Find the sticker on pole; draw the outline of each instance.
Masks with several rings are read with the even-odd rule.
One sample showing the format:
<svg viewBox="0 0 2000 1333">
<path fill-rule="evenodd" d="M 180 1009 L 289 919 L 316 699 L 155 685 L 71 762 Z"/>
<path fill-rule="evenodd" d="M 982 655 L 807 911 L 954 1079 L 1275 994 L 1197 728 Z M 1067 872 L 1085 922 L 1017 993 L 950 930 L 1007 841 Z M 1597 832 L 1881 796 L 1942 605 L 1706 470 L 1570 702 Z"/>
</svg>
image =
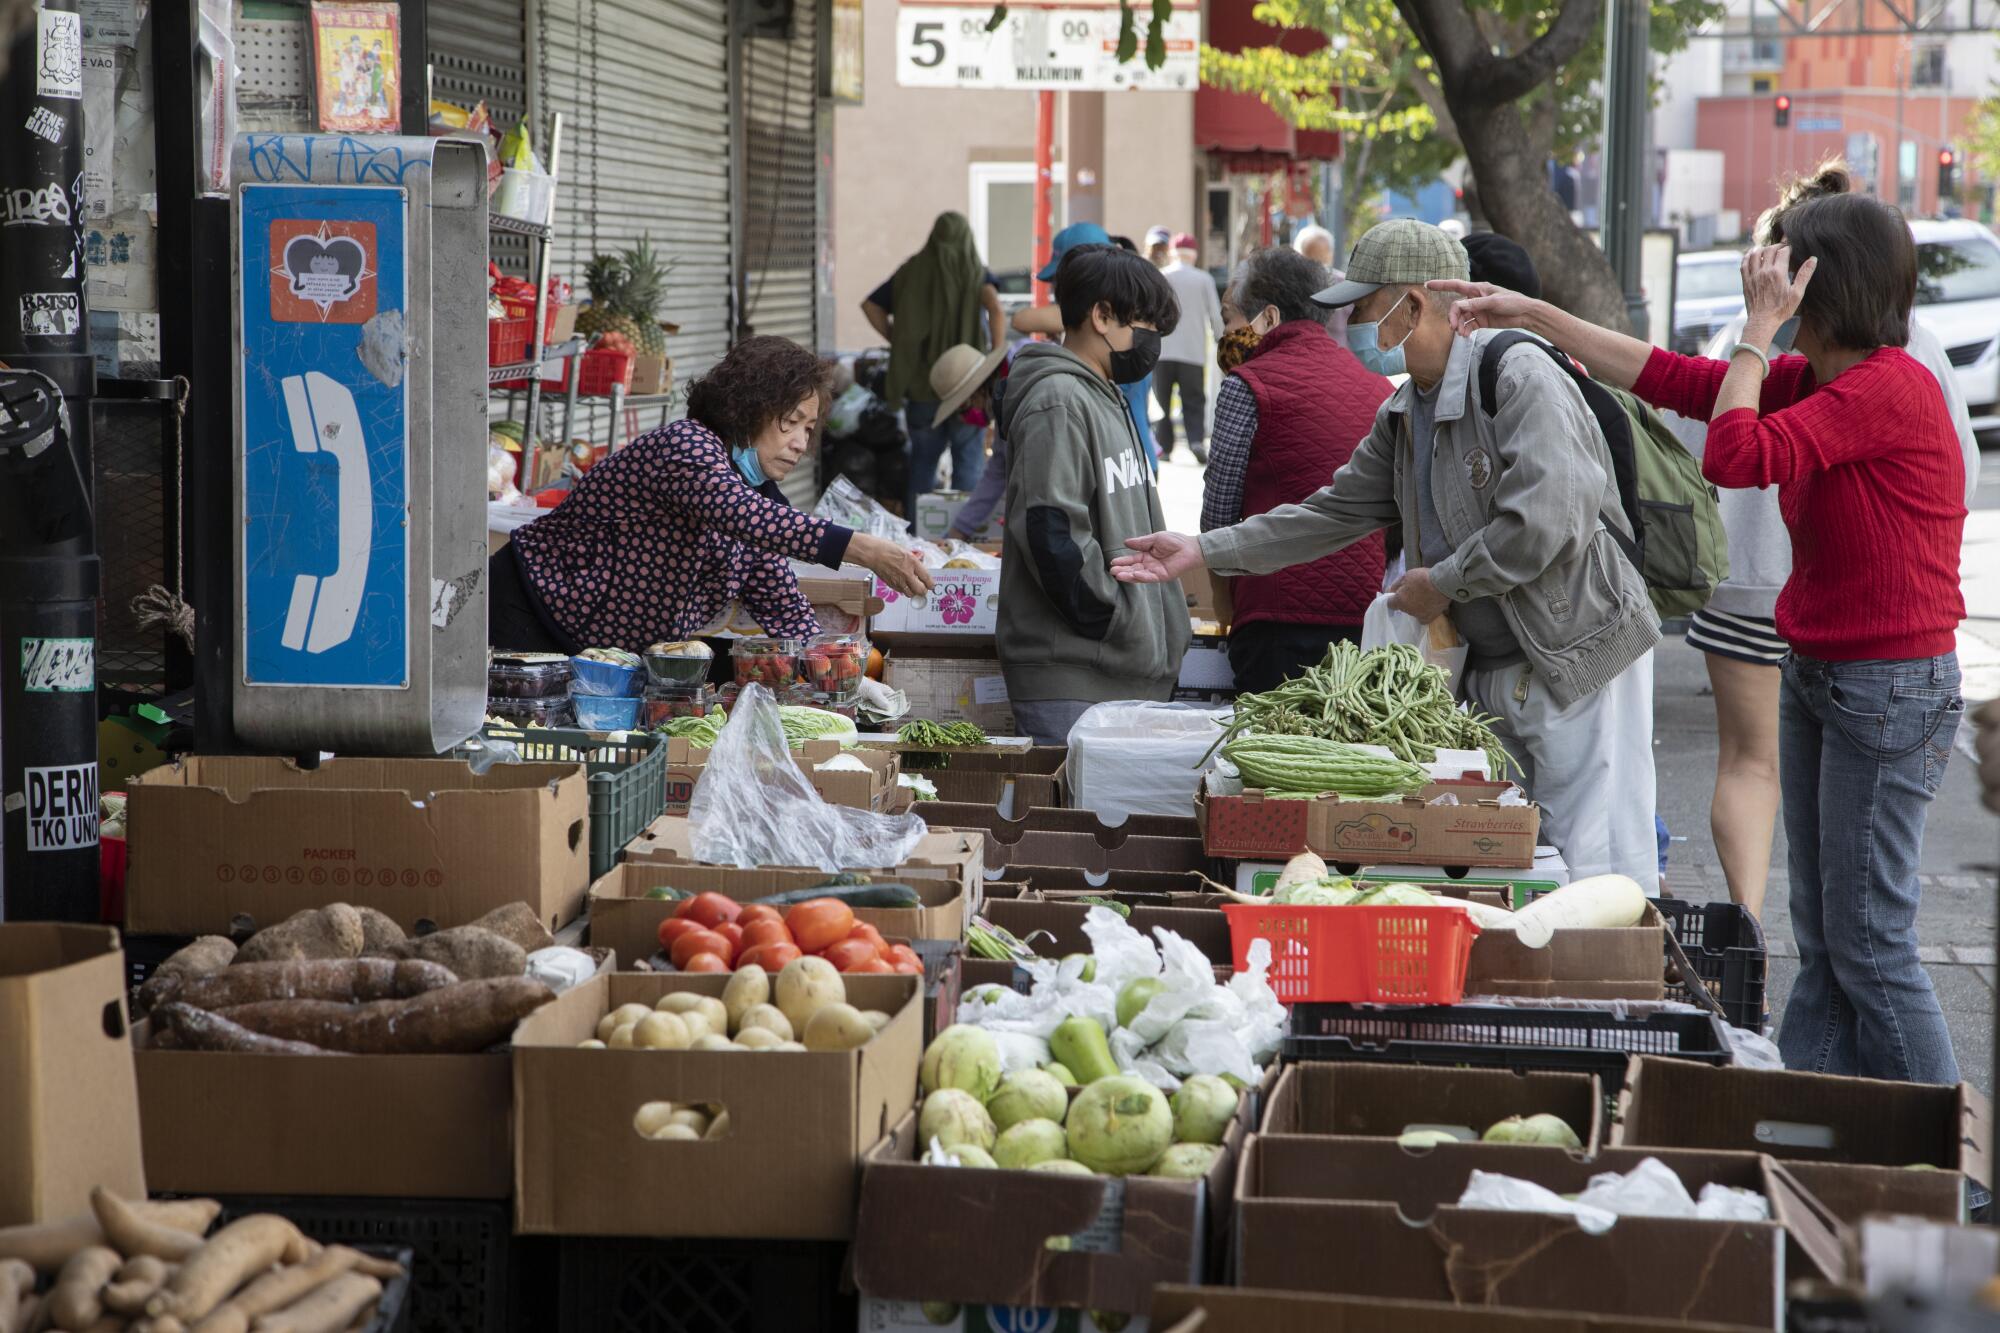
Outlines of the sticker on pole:
<svg viewBox="0 0 2000 1333">
<path fill-rule="evenodd" d="M 43 97 L 81 100 L 83 92 L 81 21 L 77 13 L 42 9 L 38 13 L 38 42 L 36 72 L 36 92 Z"/>
<path fill-rule="evenodd" d="M 67 851 L 99 845 L 98 766 L 95 762 L 61 767 L 29 767 L 24 770 L 26 797 L 25 807 L 27 847 L 30 852 Z"/>
<path fill-rule="evenodd" d="M 1117 3 L 1092 4 L 1086 0 L 1010 3 L 998 28 L 987 30 L 994 7 L 989 0 L 955 3 L 949 0 L 907 0 L 898 6 L 896 28 L 896 74 L 899 85 L 917 87 L 1091 91 L 1143 90 L 1193 92 L 1199 83 L 1200 12 L 1196 0 L 1175 0 L 1163 31 L 1167 58 L 1159 69 L 1148 68 L 1143 54 L 1152 8 L 1140 8 L 1136 14 L 1141 50 L 1127 61 L 1117 59 L 1122 9 Z"/>
<path fill-rule="evenodd" d="M 95 689 L 94 666 L 94 640 L 89 638 L 22 638 L 20 642 L 20 663 L 24 691 L 28 693 L 89 693 Z"/>
<path fill-rule="evenodd" d="M 20 298 L 20 330 L 23 335 L 42 337 L 66 337 L 76 334 L 82 327 L 82 303 L 79 294 L 72 292 L 24 293 Z"/>
</svg>

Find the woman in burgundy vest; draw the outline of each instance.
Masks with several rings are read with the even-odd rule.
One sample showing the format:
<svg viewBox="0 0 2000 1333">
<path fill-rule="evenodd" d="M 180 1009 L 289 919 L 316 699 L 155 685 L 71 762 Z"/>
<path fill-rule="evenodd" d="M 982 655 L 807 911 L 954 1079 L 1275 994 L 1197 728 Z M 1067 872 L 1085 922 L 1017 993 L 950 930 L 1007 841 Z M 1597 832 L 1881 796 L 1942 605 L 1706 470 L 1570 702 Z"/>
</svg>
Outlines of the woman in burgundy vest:
<svg viewBox="0 0 2000 1333">
<path fill-rule="evenodd" d="M 1332 281 L 1327 270 L 1289 248 L 1259 251 L 1241 266 L 1226 303 L 1250 318 L 1246 328 L 1256 341 L 1247 358 L 1224 378 L 1218 393 L 1202 515 L 1204 532 L 1302 500 L 1328 483 L 1372 427 L 1378 410 L 1393 390 L 1389 380 L 1366 370 L 1327 330 L 1328 312 L 1309 299 Z M 1235 611 L 1228 645 L 1238 689 L 1265 691 L 1322 659 L 1331 641 L 1359 639 L 1365 610 L 1380 589 L 1385 562 L 1383 535 L 1376 533 L 1335 554 L 1273 574 L 1230 581 Z"/>
</svg>

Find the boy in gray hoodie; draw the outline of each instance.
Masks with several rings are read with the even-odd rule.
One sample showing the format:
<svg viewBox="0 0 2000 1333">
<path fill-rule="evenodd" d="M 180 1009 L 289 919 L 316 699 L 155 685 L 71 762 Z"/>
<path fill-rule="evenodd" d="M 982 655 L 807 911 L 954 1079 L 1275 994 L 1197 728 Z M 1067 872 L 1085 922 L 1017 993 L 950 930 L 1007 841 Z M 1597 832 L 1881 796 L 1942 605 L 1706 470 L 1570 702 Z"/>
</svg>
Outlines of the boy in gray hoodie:
<svg viewBox="0 0 2000 1333">
<path fill-rule="evenodd" d="M 1054 282 L 1065 330 L 1062 343 L 1024 347 L 1014 360 L 998 423 L 1009 444 L 1004 557 L 997 631 L 998 654 L 1019 729 L 1040 744 L 1061 745 L 1077 718 L 1095 703 L 1116 700 L 1166 700 L 1173 689 L 1191 635 L 1187 603 L 1179 583 L 1121 584 L 1110 572 L 1111 560 L 1127 552 L 1126 540 L 1160 530 L 1164 522 L 1148 454 L 1116 385 L 1144 379 L 1158 360 L 1162 333 L 1172 332 L 1180 313 L 1172 289 L 1151 263 L 1113 246 L 1081 246 L 1066 253 Z"/>
</svg>

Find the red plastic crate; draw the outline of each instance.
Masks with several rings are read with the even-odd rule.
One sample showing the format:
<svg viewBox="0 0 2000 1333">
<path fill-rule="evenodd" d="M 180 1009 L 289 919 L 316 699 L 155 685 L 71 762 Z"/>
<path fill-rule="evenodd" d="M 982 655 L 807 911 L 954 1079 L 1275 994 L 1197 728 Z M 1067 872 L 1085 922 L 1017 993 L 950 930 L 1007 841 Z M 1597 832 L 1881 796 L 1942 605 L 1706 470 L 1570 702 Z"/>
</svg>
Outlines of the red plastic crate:
<svg viewBox="0 0 2000 1333">
<path fill-rule="evenodd" d="M 1234 965 L 1238 971 L 1248 968 L 1250 947 L 1258 938 L 1270 941 L 1272 952 L 1269 982 L 1281 1002 L 1418 1004 L 1447 1005 L 1459 1003 L 1463 995 L 1472 941 L 1481 931 L 1463 907 L 1317 906 L 1228 903 L 1222 907 L 1230 922 Z"/>
<path fill-rule="evenodd" d="M 535 302 L 532 296 L 523 298 L 502 295 L 499 300 L 507 319 L 532 322 Z M 553 339 L 561 308 L 560 304 L 552 302 L 545 311 L 543 340 L 545 345 Z M 525 359 L 527 353 L 524 346 L 522 355 L 515 360 Z"/>
<path fill-rule="evenodd" d="M 579 394 L 583 396 L 605 396 L 610 394 L 615 384 L 629 391 L 633 379 L 636 357 L 630 353 L 594 348 L 584 353 L 579 374 Z"/>
<path fill-rule="evenodd" d="M 532 343 L 533 320 L 529 318 L 489 320 L 489 366 L 511 365 L 527 361 Z"/>
</svg>

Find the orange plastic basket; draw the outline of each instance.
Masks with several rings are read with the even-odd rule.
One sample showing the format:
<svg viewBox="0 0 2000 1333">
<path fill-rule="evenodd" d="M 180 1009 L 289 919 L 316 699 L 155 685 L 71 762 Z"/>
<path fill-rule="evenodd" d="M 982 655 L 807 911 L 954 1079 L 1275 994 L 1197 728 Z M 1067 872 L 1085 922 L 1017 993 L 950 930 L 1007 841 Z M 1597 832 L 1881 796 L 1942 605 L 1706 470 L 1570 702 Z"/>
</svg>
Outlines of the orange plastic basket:
<svg viewBox="0 0 2000 1333">
<path fill-rule="evenodd" d="M 1272 961 L 1267 979 L 1281 1002 L 1362 1003 L 1451 1005 L 1463 997 L 1471 946 L 1480 929 L 1463 907 L 1317 906 L 1228 903 L 1222 906 L 1230 922 L 1234 966 L 1240 971 L 1248 968 L 1250 947 L 1259 938 L 1270 942 Z"/>
</svg>

